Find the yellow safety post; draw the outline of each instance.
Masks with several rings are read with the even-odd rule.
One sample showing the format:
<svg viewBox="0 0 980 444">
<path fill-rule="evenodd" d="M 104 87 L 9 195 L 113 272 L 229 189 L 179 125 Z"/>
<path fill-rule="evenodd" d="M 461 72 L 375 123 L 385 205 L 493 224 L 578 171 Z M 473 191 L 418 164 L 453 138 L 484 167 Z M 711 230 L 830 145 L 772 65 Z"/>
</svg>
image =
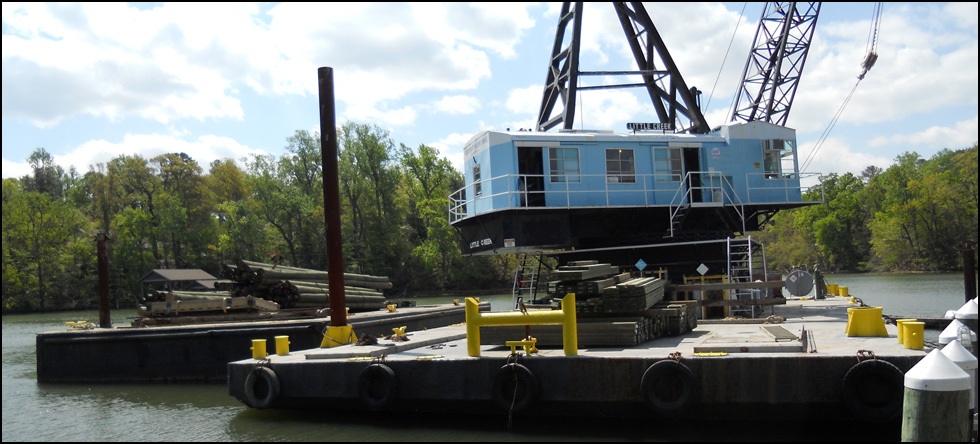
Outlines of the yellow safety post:
<svg viewBox="0 0 980 444">
<path fill-rule="evenodd" d="M 849 290 L 847 286 L 840 286 L 839 288 L 838 286 L 839 294 L 840 296 L 844 297 L 848 297 L 849 294 Z"/>
<path fill-rule="evenodd" d="M 920 321 L 910 321 L 904 323 L 905 332 L 904 339 L 904 344 L 906 349 L 921 350 L 924 348 L 924 327 L 925 323 Z"/>
<path fill-rule="evenodd" d="M 562 300 L 560 311 L 553 310 L 536 312 L 502 312 L 480 313 L 478 302 L 473 298 L 466 298 L 465 309 L 468 356 L 475 357 L 480 357 L 480 327 L 486 325 L 533 325 L 558 324 L 562 325 L 564 352 L 566 356 L 577 356 L 577 322 L 575 308 L 575 293 L 569 293 Z"/>
<path fill-rule="evenodd" d="M 339 346 L 357 342 L 357 338 L 351 325 L 345 325 L 343 326 L 327 326 L 324 332 L 324 336 L 320 348 L 327 348 Z"/>
<path fill-rule="evenodd" d="M 918 319 L 899 319 L 895 321 L 898 328 L 898 342 L 903 345 L 905 341 L 905 322 L 914 322 Z"/>
<path fill-rule="evenodd" d="M 846 328 L 846 335 L 850 337 L 857 336 L 865 337 L 876 336 L 888 336 L 882 316 L 882 307 L 856 307 L 852 308 L 848 308 L 848 322 Z"/>
<path fill-rule="evenodd" d="M 277 355 L 284 356 L 289 355 L 289 346 L 290 342 L 288 336 L 275 336 L 276 347 L 276 351 Z"/>
<path fill-rule="evenodd" d="M 252 342 L 252 347 L 251 347 L 253 359 L 266 359 L 268 356 L 266 344 L 266 339 L 253 339 Z"/>
</svg>

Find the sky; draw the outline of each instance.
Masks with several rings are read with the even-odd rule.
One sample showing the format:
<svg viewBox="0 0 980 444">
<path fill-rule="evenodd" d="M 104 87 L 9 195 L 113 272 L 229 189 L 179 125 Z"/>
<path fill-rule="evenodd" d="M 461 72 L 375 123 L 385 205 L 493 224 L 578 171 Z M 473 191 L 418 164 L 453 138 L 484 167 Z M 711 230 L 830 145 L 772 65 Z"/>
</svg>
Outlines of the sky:
<svg viewBox="0 0 980 444">
<path fill-rule="evenodd" d="M 538 112 L 560 12 L 560 3 L 320 3 L 247 4 L 182 2 L 169 4 L 85 3 L 2 3 L 2 178 L 29 175 L 28 157 L 43 147 L 60 167 L 83 174 L 118 156 L 139 154 L 148 159 L 167 152 L 187 153 L 207 172 L 211 161 L 230 158 L 241 165 L 253 155 L 285 155 L 288 138 L 298 130 L 319 131 L 317 68 L 334 68 L 336 121 L 373 125 L 387 133 L 396 146 L 432 146 L 461 170 L 463 145 L 478 131 L 532 128 Z M 824 3 L 787 125 L 797 130 L 800 164 L 815 173 L 859 174 L 870 165 L 886 169 L 898 155 L 914 151 L 927 159 L 940 150 L 967 148 L 978 141 L 978 3 L 884 3 L 876 36 L 878 60 L 862 81 L 857 79 L 871 40 L 875 3 Z M 657 3 L 645 6 L 687 84 L 702 90 L 702 109 L 711 128 L 727 123 L 764 3 Z M 587 3 L 583 9 L 581 71 L 636 70 L 611 4 Z M 626 122 L 654 122 L 651 102 L 642 89 L 582 91 L 574 127 L 626 132 Z"/>
</svg>

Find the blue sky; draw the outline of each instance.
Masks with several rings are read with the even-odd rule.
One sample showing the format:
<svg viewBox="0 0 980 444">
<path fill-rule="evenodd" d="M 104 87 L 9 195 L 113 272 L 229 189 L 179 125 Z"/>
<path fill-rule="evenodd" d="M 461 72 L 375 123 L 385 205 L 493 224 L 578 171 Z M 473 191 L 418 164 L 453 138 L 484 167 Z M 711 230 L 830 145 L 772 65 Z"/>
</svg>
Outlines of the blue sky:
<svg viewBox="0 0 980 444">
<path fill-rule="evenodd" d="M 337 121 L 373 124 L 387 131 L 396 144 L 433 146 L 460 168 L 464 143 L 481 130 L 534 127 L 558 19 L 559 3 L 456 3 L 136 4 L 116 3 L 2 3 L 2 169 L 4 178 L 28 175 L 27 156 L 43 146 L 66 171 L 73 165 L 80 174 L 121 154 L 151 157 L 168 152 L 186 152 L 206 170 L 212 160 L 229 158 L 237 161 L 255 154 L 283 155 L 286 139 L 297 130 L 319 131 L 317 67 L 334 68 Z M 911 150 L 927 157 L 944 148 L 963 149 L 978 140 L 978 3 L 885 3 L 879 31 L 877 63 L 858 86 L 828 136 L 823 136 L 855 84 L 867 49 L 874 3 L 826 3 L 822 7 L 816 33 L 787 126 L 797 129 L 801 160 L 813 155 L 806 172 L 859 174 L 869 164 L 887 168 L 898 154 Z M 764 3 L 648 3 L 646 7 L 688 85 L 701 89 L 706 118 L 712 127 L 726 122 Z M 581 70 L 635 70 L 611 5 L 589 2 L 585 5 Z M 652 122 L 652 105 L 639 89 L 586 91 L 579 100 L 582 112 L 575 117 L 575 128 L 626 130 L 626 122 Z"/>
</svg>

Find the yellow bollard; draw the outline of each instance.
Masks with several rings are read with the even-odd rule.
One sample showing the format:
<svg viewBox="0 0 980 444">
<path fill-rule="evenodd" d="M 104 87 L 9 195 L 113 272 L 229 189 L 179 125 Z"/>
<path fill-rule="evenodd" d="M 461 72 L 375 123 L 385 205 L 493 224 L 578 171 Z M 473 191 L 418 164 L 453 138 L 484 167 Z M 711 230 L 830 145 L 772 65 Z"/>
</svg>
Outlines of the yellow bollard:
<svg viewBox="0 0 980 444">
<path fill-rule="evenodd" d="M 901 345 L 905 343 L 905 322 L 914 322 L 918 319 L 899 319 L 895 321 L 898 328 L 898 341 Z"/>
<path fill-rule="evenodd" d="M 290 342 L 288 336 L 275 336 L 276 347 L 276 351 L 277 355 L 284 356 L 289 354 L 289 346 Z"/>
<path fill-rule="evenodd" d="M 252 347 L 251 347 L 253 359 L 266 359 L 268 356 L 266 344 L 267 341 L 264 339 L 253 339 L 252 342 Z"/>
<path fill-rule="evenodd" d="M 838 289 L 839 295 L 843 297 L 848 297 L 849 293 L 848 288 L 847 286 L 839 286 Z"/>
<path fill-rule="evenodd" d="M 867 337 L 874 336 L 888 337 L 882 316 L 882 307 L 857 307 L 853 308 L 848 308 L 848 322 L 846 328 L 846 335 L 850 337 L 855 336 Z"/>
<path fill-rule="evenodd" d="M 920 321 L 910 321 L 904 323 L 905 332 L 904 339 L 904 344 L 906 349 L 921 350 L 924 348 L 924 327 L 925 323 Z"/>
<path fill-rule="evenodd" d="M 839 288 L 838 284 L 834 283 L 835 284 L 827 284 L 828 296 L 837 296 L 838 294 Z"/>
</svg>

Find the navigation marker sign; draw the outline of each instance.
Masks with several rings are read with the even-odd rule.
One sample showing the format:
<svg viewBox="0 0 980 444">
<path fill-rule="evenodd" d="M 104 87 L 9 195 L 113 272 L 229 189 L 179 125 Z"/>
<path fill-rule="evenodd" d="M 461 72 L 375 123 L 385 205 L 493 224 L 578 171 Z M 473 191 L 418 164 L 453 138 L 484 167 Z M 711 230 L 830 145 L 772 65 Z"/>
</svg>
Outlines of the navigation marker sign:
<svg viewBox="0 0 980 444">
<path fill-rule="evenodd" d="M 641 271 L 645 270 L 644 269 L 647 265 L 647 263 L 641 259 L 634 265 Z"/>
</svg>

